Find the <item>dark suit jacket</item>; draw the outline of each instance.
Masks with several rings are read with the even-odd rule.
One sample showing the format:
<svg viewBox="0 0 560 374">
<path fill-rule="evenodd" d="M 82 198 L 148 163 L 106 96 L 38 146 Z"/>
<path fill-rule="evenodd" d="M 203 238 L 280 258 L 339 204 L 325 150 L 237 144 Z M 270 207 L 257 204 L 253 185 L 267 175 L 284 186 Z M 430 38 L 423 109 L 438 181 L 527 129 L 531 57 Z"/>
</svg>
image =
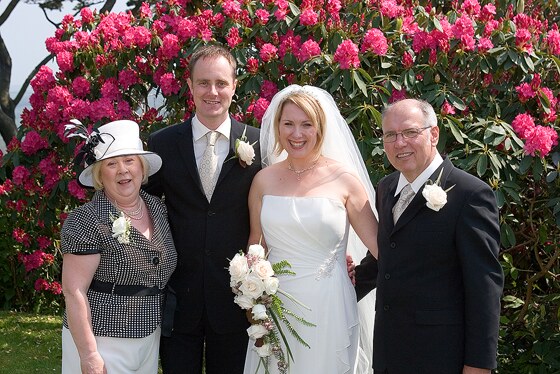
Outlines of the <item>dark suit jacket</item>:
<svg viewBox="0 0 560 374">
<path fill-rule="evenodd" d="M 210 204 L 206 199 L 201 184 L 194 155 L 191 118 L 184 123 L 159 130 L 149 137 L 148 148 L 162 157 L 163 165 L 159 172 L 150 178 L 146 191 L 163 197 L 168 210 L 171 229 L 179 261 L 168 285 L 176 292 L 177 304 L 174 319 L 174 330 L 183 333 L 189 332 L 197 326 L 205 308 L 213 331 L 220 333 L 241 332 L 249 326 L 244 311 L 233 302 L 234 297 L 229 284 L 228 261 L 239 251 L 247 247 L 249 232 L 248 194 L 253 177 L 261 169 L 259 143 L 255 143 L 255 159 L 251 166 L 241 167 L 239 159 L 233 158 L 235 141 L 240 138 L 245 128 L 248 140 L 251 144 L 259 140 L 259 129 L 232 120 L 229 155 L 223 165 Z"/>
<path fill-rule="evenodd" d="M 435 182 L 443 166 L 441 185 L 444 190 L 454 185 L 447 195 L 447 203 L 438 213 L 428 207 L 420 189 L 397 223 L 393 225 L 392 208 L 398 198 L 394 196 L 400 173 L 396 172 L 380 180 L 377 193 L 377 206 L 379 214 L 379 262 L 367 257 L 357 269 L 358 297 L 363 296 L 372 276 L 377 275 L 377 292 L 374 337 L 374 368 L 391 374 L 428 373 L 460 373 L 464 365 L 485 368 L 495 368 L 501 296 L 503 285 L 503 273 L 498 260 L 499 242 L 499 218 L 495 197 L 490 187 L 477 178 L 455 167 L 447 158 L 430 179 Z"/>
</svg>

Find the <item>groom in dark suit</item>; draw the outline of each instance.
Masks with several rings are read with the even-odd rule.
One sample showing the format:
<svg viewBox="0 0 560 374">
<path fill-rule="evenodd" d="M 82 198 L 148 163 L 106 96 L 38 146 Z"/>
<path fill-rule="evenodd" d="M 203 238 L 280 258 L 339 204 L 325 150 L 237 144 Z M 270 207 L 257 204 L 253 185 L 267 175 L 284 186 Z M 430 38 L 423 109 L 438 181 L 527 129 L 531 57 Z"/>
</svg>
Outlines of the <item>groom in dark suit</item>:
<svg viewBox="0 0 560 374">
<path fill-rule="evenodd" d="M 196 107 L 196 114 L 186 122 L 160 130 L 150 136 L 148 148 L 161 156 L 163 163 L 161 170 L 150 179 L 146 191 L 163 197 L 168 210 L 171 229 L 178 255 L 178 265 L 168 284 L 176 297 L 169 293 L 163 324 L 165 328 L 174 319 L 172 332 L 163 328 L 160 351 L 163 373 L 201 373 L 204 355 L 206 374 L 242 373 L 248 341 L 247 329 L 249 325 L 245 313 L 233 302 L 234 296 L 229 285 L 228 262 L 240 250 L 246 248 L 249 234 L 248 192 L 253 178 L 260 168 L 259 130 L 239 123 L 228 114 L 236 86 L 236 62 L 232 55 L 221 46 L 210 45 L 199 48 L 191 55 L 188 82 Z M 246 152 L 236 153 L 235 142 L 244 134 L 256 154 L 251 162 Z M 176 307 L 171 306 L 176 298 Z"/>
<path fill-rule="evenodd" d="M 377 192 L 379 260 L 368 255 L 356 269 L 356 290 L 360 299 L 377 282 L 377 295 L 374 334 L 374 373 L 403 374 L 459 374 L 490 373 L 496 366 L 496 357 L 501 295 L 503 287 L 503 273 L 498 260 L 499 244 L 499 218 L 495 197 L 489 186 L 477 178 L 453 166 L 449 159 L 442 159 L 436 148 L 439 137 L 436 115 L 431 105 L 423 101 L 408 99 L 394 103 L 384 110 L 382 120 L 384 148 L 388 158 L 397 171 L 381 180 Z"/>
</svg>

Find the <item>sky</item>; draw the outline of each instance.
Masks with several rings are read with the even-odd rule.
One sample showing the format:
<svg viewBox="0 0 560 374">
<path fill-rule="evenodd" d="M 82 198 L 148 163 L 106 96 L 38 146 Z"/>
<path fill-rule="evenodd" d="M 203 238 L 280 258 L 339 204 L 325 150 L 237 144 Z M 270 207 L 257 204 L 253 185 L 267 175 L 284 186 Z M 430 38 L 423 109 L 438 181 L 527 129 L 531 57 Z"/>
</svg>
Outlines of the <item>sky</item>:
<svg viewBox="0 0 560 374">
<path fill-rule="evenodd" d="M 8 19 L 0 28 L 0 32 L 12 59 L 12 71 L 10 89 L 10 95 L 14 98 L 25 80 L 39 62 L 48 55 L 45 45 L 45 39 L 55 34 L 55 27 L 47 21 L 43 13 L 37 5 L 24 3 L 20 1 Z M 62 11 L 52 11 L 48 14 L 54 22 L 60 22 L 65 14 L 73 13 L 71 5 Z M 28 99 L 31 92 L 30 87 L 16 110 L 16 121 L 19 125 L 19 117 L 24 107 L 28 106 Z M 118 0 L 114 8 L 115 12 L 126 9 L 126 0 Z M 0 0 L 0 14 L 4 11 L 9 2 Z M 0 137 L 0 149 L 5 150 L 5 145 Z M 52 62 L 47 65 L 56 71 L 56 65 Z"/>
</svg>

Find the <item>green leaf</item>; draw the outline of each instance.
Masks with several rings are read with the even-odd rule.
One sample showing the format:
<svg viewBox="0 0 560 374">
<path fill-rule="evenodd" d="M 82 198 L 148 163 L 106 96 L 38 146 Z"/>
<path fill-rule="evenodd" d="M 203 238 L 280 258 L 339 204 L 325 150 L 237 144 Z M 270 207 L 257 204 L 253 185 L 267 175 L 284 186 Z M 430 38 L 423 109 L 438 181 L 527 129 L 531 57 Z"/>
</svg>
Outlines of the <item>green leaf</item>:
<svg viewBox="0 0 560 374">
<path fill-rule="evenodd" d="M 547 174 L 546 180 L 548 183 L 552 183 L 558 176 L 558 172 L 556 171 L 552 171 Z"/>
<path fill-rule="evenodd" d="M 461 143 L 459 144 L 464 144 L 464 140 L 461 132 L 457 126 L 453 122 L 448 120 L 448 122 L 447 122 L 450 129 L 457 142 Z"/>
<path fill-rule="evenodd" d="M 524 156 L 520 162 L 519 171 L 521 174 L 525 174 L 528 171 L 532 164 L 533 158 L 529 156 Z"/>
<path fill-rule="evenodd" d="M 516 243 L 515 235 L 513 230 L 509 224 L 505 223 L 503 223 L 500 227 L 501 236 L 500 236 L 502 244 L 504 247 L 509 248 L 515 245 Z"/>
<path fill-rule="evenodd" d="M 485 173 L 487 169 L 488 165 L 488 158 L 486 154 L 481 154 L 477 162 L 477 173 L 479 177 L 483 176 Z"/>
<path fill-rule="evenodd" d="M 512 295 L 507 295 L 505 296 L 504 296 L 503 300 L 505 303 L 504 307 L 507 308 L 513 308 L 515 309 L 520 307 L 524 305 L 524 301 L 521 299 Z"/>
<path fill-rule="evenodd" d="M 368 97 L 368 94 L 366 85 L 362 79 L 358 71 L 352 71 L 352 76 L 354 81 L 362 92 L 365 97 Z"/>
</svg>

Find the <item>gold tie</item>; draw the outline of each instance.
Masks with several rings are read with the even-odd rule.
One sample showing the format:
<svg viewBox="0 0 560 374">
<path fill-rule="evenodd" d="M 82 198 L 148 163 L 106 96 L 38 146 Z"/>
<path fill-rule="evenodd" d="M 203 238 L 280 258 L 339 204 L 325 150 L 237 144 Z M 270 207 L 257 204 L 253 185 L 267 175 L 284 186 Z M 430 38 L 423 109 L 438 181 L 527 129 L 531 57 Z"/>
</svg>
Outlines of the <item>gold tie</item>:
<svg viewBox="0 0 560 374">
<path fill-rule="evenodd" d="M 215 151 L 215 143 L 220 134 L 215 131 L 210 131 L 206 133 L 207 145 L 199 165 L 199 174 L 201 181 L 207 200 L 210 201 L 216 185 L 218 174 L 217 172 L 218 168 L 218 158 Z"/>
<path fill-rule="evenodd" d="M 415 194 L 409 183 L 401 190 L 399 198 L 393 209 L 393 213 L 394 223 L 396 223 L 401 215 L 404 211 L 412 199 L 415 195 Z"/>
</svg>

